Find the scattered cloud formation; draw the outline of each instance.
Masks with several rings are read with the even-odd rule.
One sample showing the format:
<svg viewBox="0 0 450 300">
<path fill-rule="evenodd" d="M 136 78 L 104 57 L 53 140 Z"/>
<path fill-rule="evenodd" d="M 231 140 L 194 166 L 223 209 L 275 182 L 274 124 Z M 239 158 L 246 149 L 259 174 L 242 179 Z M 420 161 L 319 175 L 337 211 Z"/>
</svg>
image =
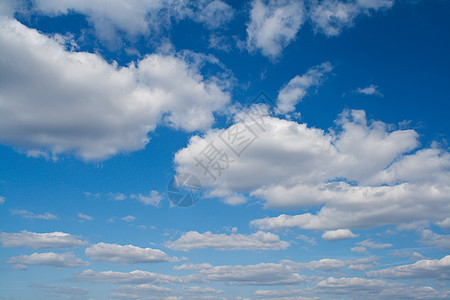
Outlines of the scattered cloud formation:
<svg viewBox="0 0 450 300">
<path fill-rule="evenodd" d="M 100 55 L 84 52 L 76 52 L 66 51 L 64 46 L 55 39 L 48 37 L 13 20 L 0 18 L 0 44 L 2 44 L 2 55 L 0 59 L 0 76 L 5 79 L 0 82 L 0 104 L 3 108 L 0 117 L 0 141 L 26 151 L 31 156 L 53 156 L 61 154 L 72 154 L 86 161 L 104 160 L 118 153 L 134 151 L 144 148 L 149 141 L 148 133 L 154 130 L 159 123 L 187 131 L 204 130 L 210 127 L 215 119 L 213 113 L 223 110 L 230 99 L 228 94 L 214 78 L 204 78 L 199 72 L 196 65 L 189 65 L 181 55 L 171 53 L 167 54 L 151 54 L 141 60 L 126 67 L 118 67 L 115 63 L 109 64 Z"/>
<path fill-rule="evenodd" d="M 24 230 L 18 233 L 10 233 L 0 232 L 0 240 L 3 247 L 10 248 L 23 247 L 27 247 L 35 249 L 52 248 L 57 248 L 78 247 L 82 246 L 87 245 L 87 241 L 80 240 L 78 236 L 74 236 L 67 233 L 60 232 L 42 233 L 35 233 Z"/>
<path fill-rule="evenodd" d="M 34 283 L 29 286 L 33 287 L 42 288 L 47 293 L 49 293 L 56 297 L 58 296 L 65 295 L 84 295 L 88 294 L 88 290 L 84 288 L 77 287 L 63 286 L 57 286 L 49 285 L 38 283 Z"/>
<path fill-rule="evenodd" d="M 4 204 L 5 202 L 5 200 L 6 198 L 2 196 L 0 196 L 0 204 Z"/>
<path fill-rule="evenodd" d="M 253 220 L 251 225 L 263 231 L 296 228 L 311 230 L 328 230 L 366 228 L 388 225 L 396 225 L 418 221 L 437 222 L 445 219 L 450 213 L 449 199 L 450 191 L 450 152 L 435 145 L 417 151 L 419 135 L 413 130 L 395 130 L 391 125 L 378 121 L 369 121 L 363 110 L 345 110 L 336 121 L 337 126 L 328 132 L 299 123 L 268 116 L 264 117 L 264 132 L 251 117 L 242 116 L 241 120 L 228 128 L 208 131 L 204 136 L 192 136 L 187 147 L 177 152 L 174 159 L 178 173 L 194 173 L 208 189 L 212 189 L 210 195 L 223 198 L 238 193 L 246 194 L 264 200 L 266 207 L 283 209 L 321 207 L 317 212 L 297 215 L 283 215 Z M 196 159 L 211 142 L 233 160 L 214 182 L 198 165 Z M 236 156 L 220 138 L 237 126 L 249 128 L 259 135 L 240 157 Z"/>
<path fill-rule="evenodd" d="M 358 237 L 358 235 L 354 234 L 348 229 L 340 229 L 336 230 L 326 231 L 322 236 L 322 238 L 328 241 L 336 241 L 341 240 Z"/>
<path fill-rule="evenodd" d="M 277 250 L 284 249 L 290 246 L 290 242 L 282 241 L 276 234 L 259 231 L 250 235 L 236 234 L 214 234 L 208 231 L 204 233 L 201 233 L 194 231 L 189 232 L 185 233 L 178 239 L 174 241 L 167 242 L 166 245 L 168 248 L 176 250 L 189 251 L 193 249 L 212 248 L 222 251 L 233 250 Z"/>
<path fill-rule="evenodd" d="M 177 258 L 172 258 L 162 251 L 157 249 L 147 248 L 141 248 L 136 246 L 130 245 L 122 245 L 102 243 L 98 243 L 89 247 L 85 251 L 86 255 L 90 257 L 91 259 L 99 261 L 104 261 L 116 263 L 132 264 L 143 263 L 149 263 L 164 262 L 177 261 Z"/>
<path fill-rule="evenodd" d="M 295 110 L 295 106 L 306 96 L 310 88 L 319 86 L 322 82 L 326 74 L 332 71 L 333 68 L 330 62 L 325 62 L 320 65 L 311 68 L 304 74 L 302 76 L 298 75 L 292 79 L 279 91 L 277 99 L 277 108 L 278 112 L 283 114 L 291 112 Z"/>
<path fill-rule="evenodd" d="M 443 249 L 450 249 L 450 234 L 445 234 L 441 235 L 433 232 L 432 231 L 427 229 L 423 229 L 420 233 L 420 243 L 431 246 Z"/>
<path fill-rule="evenodd" d="M 262 54 L 273 59 L 277 58 L 281 53 L 283 48 L 290 44 L 295 39 L 296 35 L 304 21 L 304 7 L 302 1 L 268 0 L 270 1 L 254 0 L 251 5 L 250 16 L 250 20 L 247 26 L 247 47 L 249 51 L 260 50 Z"/>
<path fill-rule="evenodd" d="M 328 36 L 338 36 L 346 28 L 352 27 L 356 18 L 362 14 L 368 15 L 373 11 L 388 9 L 393 6 L 394 0 L 388 0 L 374 1 L 370 0 L 342 1 L 327 0 L 319 2 L 317 5 L 312 5 L 309 11 L 309 18 L 316 32 L 321 32 Z"/>
<path fill-rule="evenodd" d="M 367 275 L 371 277 L 396 278 L 438 278 L 447 280 L 450 279 L 450 255 L 448 255 L 439 260 L 440 259 L 430 260 L 424 259 L 408 265 L 403 265 L 380 270 L 372 271 L 367 272 Z"/>
<path fill-rule="evenodd" d="M 82 260 L 77 257 L 71 253 L 65 253 L 61 254 L 50 252 L 46 253 L 34 253 L 30 255 L 24 255 L 12 257 L 6 261 L 10 264 L 29 265 L 49 266 L 57 268 L 70 267 L 84 267 L 89 265 L 89 263 Z"/>
</svg>

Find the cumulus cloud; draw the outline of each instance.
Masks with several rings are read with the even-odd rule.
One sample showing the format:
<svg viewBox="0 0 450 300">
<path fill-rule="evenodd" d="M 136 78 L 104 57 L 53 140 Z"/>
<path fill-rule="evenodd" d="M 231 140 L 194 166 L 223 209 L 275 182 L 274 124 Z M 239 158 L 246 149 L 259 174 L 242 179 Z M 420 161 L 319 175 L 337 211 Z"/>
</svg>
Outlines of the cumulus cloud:
<svg viewBox="0 0 450 300">
<path fill-rule="evenodd" d="M 309 18 L 316 32 L 321 32 L 328 36 L 336 36 L 340 34 L 343 29 L 350 27 L 354 25 L 354 21 L 360 14 L 368 14 L 371 12 L 391 8 L 394 2 L 393 0 L 382 0 L 378 1 L 366 0 L 361 0 L 344 2 L 344 1 L 325 0 L 311 6 L 309 13 Z"/>
<path fill-rule="evenodd" d="M 450 279 L 450 254 L 441 259 L 429 260 L 426 259 L 420 260 L 412 264 L 397 266 L 379 270 L 366 272 L 367 276 L 373 277 L 394 278 L 431 278 Z"/>
<path fill-rule="evenodd" d="M 214 267 L 212 265 L 208 263 L 196 264 L 188 263 L 186 263 L 181 265 L 175 266 L 172 268 L 175 270 L 186 270 L 190 271 L 195 270 L 200 270 Z"/>
<path fill-rule="evenodd" d="M 162 251 L 157 249 L 147 248 L 141 248 L 136 246 L 130 245 L 122 245 L 102 243 L 98 243 L 91 246 L 86 249 L 85 252 L 87 256 L 94 260 L 128 264 L 145 263 L 165 262 L 172 261 L 177 261 L 177 258 L 172 258 Z"/>
<path fill-rule="evenodd" d="M 420 243 L 427 245 L 432 246 L 443 249 L 450 249 L 450 234 L 445 234 L 441 235 L 433 232 L 432 231 L 427 229 L 423 229 L 420 233 Z"/>
<path fill-rule="evenodd" d="M 258 0 L 254 0 L 251 5 L 250 16 L 250 20 L 247 26 L 247 47 L 249 51 L 260 50 L 262 54 L 273 59 L 277 57 L 281 54 L 283 48 L 290 44 L 295 39 L 296 35 L 304 21 L 304 10 L 303 3 L 299 1 L 271 0 L 267 1 Z"/>
<path fill-rule="evenodd" d="M 213 288 L 209 287 L 189 286 L 191 287 L 183 287 L 183 292 L 185 292 L 193 294 L 215 294 L 215 295 L 219 294 L 223 294 L 225 292 L 222 290 L 217 290 Z"/>
<path fill-rule="evenodd" d="M 245 285 L 280 285 L 297 284 L 305 281 L 307 277 L 297 274 L 295 268 L 286 264 L 266 263 L 261 263 L 261 264 L 241 266 L 243 265 L 232 265 L 216 266 L 212 268 L 209 268 L 198 271 L 199 272 L 193 276 L 203 281 L 223 281 L 228 284 Z"/>
<path fill-rule="evenodd" d="M 126 283 L 135 284 L 152 283 L 157 284 L 180 283 L 184 282 L 181 277 L 176 276 L 154 273 L 139 270 L 135 270 L 130 272 L 123 272 L 107 271 L 97 272 L 90 269 L 82 272 L 78 274 L 77 279 L 85 281 L 94 282 L 115 283 L 128 284 Z"/>
<path fill-rule="evenodd" d="M 89 22 L 94 28 L 97 37 L 107 45 L 116 49 L 123 37 L 133 42 L 138 37 L 159 34 L 162 30 L 170 27 L 172 21 L 179 21 L 188 18 L 200 23 L 205 24 L 208 28 L 213 29 L 222 26 L 232 19 L 234 12 L 231 6 L 224 2 L 219 0 L 193 1 L 163 0 L 150 1 L 142 0 L 131 0 L 126 2 L 102 0 L 84 1 L 65 1 L 43 0 L 33 0 L 33 9 L 42 14 L 53 16 L 76 12 L 86 15 Z"/>
<path fill-rule="evenodd" d="M 178 173 L 194 173 L 211 192 L 206 195 L 223 198 L 238 193 L 262 199 L 268 208 L 320 208 L 317 212 L 294 215 L 283 214 L 277 217 L 269 217 L 252 221 L 251 225 L 261 230 L 274 230 L 295 227 L 312 230 L 329 230 L 377 227 L 390 224 L 394 225 L 419 221 L 443 221 L 450 213 L 450 154 L 436 145 L 418 150 L 418 134 L 413 130 L 396 130 L 391 125 L 378 121 L 367 120 L 365 112 L 360 110 L 346 110 L 339 117 L 334 128 L 325 131 L 292 121 L 285 120 L 265 115 L 263 130 L 255 120 L 245 116 L 228 128 L 211 130 L 203 136 L 192 136 L 187 147 L 178 151 L 174 159 Z M 216 173 L 217 180 L 212 181 L 206 168 L 199 167 L 198 160 L 202 159 L 201 152 L 212 144 L 225 153 L 231 161 L 221 173 Z M 236 128 L 255 133 L 253 141 L 239 157 L 230 150 L 230 142 L 223 138 L 236 133 Z"/>
<path fill-rule="evenodd" d="M 18 215 L 26 219 L 32 219 L 51 220 L 57 220 L 58 218 L 57 216 L 51 213 L 47 212 L 43 214 L 36 214 L 27 210 L 21 210 L 13 209 L 15 210 L 11 210 L 11 214 L 14 215 Z"/>
<path fill-rule="evenodd" d="M 70 253 L 65 253 L 61 254 L 50 252 L 47 253 L 34 253 L 30 255 L 24 255 L 13 257 L 7 260 L 7 263 L 12 264 L 28 265 L 32 265 L 49 266 L 58 268 L 65 267 L 80 267 L 87 266 L 90 264 L 78 258 L 74 255 Z"/>
<path fill-rule="evenodd" d="M 374 95 L 383 96 L 383 94 L 378 90 L 378 86 L 372 84 L 367 87 L 363 88 L 360 87 L 355 90 L 356 93 L 367 95 Z"/>
<path fill-rule="evenodd" d="M 207 129 L 214 121 L 214 112 L 222 111 L 231 98 L 213 78 L 205 78 L 200 74 L 198 61 L 194 66 L 187 63 L 181 54 L 170 53 L 149 55 L 137 62 L 124 67 L 119 67 L 114 63 L 110 64 L 98 55 L 92 53 L 67 51 L 59 42 L 21 24 L 15 20 L 2 17 L 0 21 L 0 44 L 2 44 L 2 55 L 0 59 L 0 76 L 5 79 L 0 82 L 0 104 L 2 108 L 0 116 L 0 141 L 26 151 L 32 156 L 45 155 L 72 154 L 86 161 L 104 160 L 118 153 L 143 149 L 149 141 L 147 134 L 155 129 L 158 124 L 162 123 L 175 128 L 190 131 Z"/>
<path fill-rule="evenodd" d="M 24 247 L 29 247 L 34 249 L 51 248 L 56 248 L 77 247 L 86 245 L 87 241 L 80 240 L 78 236 L 74 236 L 67 233 L 60 232 L 42 233 L 35 233 L 24 230 L 18 233 L 10 233 L 0 232 L 0 239 L 2 246 L 7 248 Z"/>
<path fill-rule="evenodd" d="M 223 251 L 230 250 L 277 250 L 284 249 L 290 246 L 290 243 L 285 241 L 281 241 L 278 235 L 260 231 L 249 235 L 237 234 L 214 234 L 208 231 L 204 233 L 200 233 L 195 231 L 189 231 L 191 232 L 184 233 L 178 240 L 167 242 L 166 246 L 175 250 L 189 251 L 193 249 L 212 248 Z"/>
<path fill-rule="evenodd" d="M 147 195 L 138 194 L 136 195 L 131 195 L 130 198 L 136 199 L 142 203 L 146 205 L 150 205 L 153 206 L 158 207 L 160 203 L 160 202 L 165 198 L 156 191 L 152 191 Z"/>
<path fill-rule="evenodd" d="M 354 234 L 348 229 L 340 229 L 336 230 L 326 231 L 322 236 L 322 238 L 328 241 L 336 241 L 341 240 L 358 237 L 358 235 Z"/>
<path fill-rule="evenodd" d="M 287 83 L 279 92 L 277 99 L 277 108 L 280 113 L 287 113 L 295 110 L 295 105 L 302 101 L 302 100 L 306 95 L 309 89 L 312 87 L 320 85 L 325 75 L 330 72 L 333 68 L 329 62 L 325 62 L 320 65 L 310 68 L 305 74 L 296 76 Z"/>
<path fill-rule="evenodd" d="M 283 263 L 288 264 L 297 268 L 300 269 L 318 270 L 325 271 L 330 271 L 342 268 L 347 266 L 348 269 L 361 271 L 369 269 L 374 267 L 377 263 L 377 259 L 373 257 L 364 258 L 351 260 L 346 260 L 326 258 L 316 261 L 311 261 L 306 263 L 302 263 L 290 261 L 283 261 Z"/>
</svg>

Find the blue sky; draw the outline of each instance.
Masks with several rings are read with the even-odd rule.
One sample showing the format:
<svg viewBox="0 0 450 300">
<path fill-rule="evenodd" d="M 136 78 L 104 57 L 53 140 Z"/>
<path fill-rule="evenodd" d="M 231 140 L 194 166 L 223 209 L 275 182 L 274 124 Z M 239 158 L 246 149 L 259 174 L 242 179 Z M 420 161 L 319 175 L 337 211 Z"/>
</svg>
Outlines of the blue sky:
<svg viewBox="0 0 450 300">
<path fill-rule="evenodd" d="M 446 1 L 404 1 L 384 0 L 324 1 L 186 1 L 172 0 L 94 1 L 1 1 L 0 6 L 0 274 L 0 297 L 6 299 L 46 299 L 50 297 L 78 299 L 450 299 L 450 169 L 449 136 L 450 4 Z M 201 183 L 203 194 L 195 205 L 183 208 L 172 204 L 167 193 L 168 183 L 178 174 L 193 174 Z M 256 98 L 262 92 L 270 101 L 264 104 Z"/>
</svg>

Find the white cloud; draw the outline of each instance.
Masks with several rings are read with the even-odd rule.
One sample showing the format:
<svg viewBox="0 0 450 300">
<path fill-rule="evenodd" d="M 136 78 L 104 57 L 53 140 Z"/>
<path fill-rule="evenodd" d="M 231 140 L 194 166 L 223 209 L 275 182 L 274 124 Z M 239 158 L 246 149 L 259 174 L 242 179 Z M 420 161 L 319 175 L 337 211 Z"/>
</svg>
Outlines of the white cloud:
<svg viewBox="0 0 450 300">
<path fill-rule="evenodd" d="M 114 200 L 117 201 L 122 201 L 128 198 L 127 197 L 127 196 L 122 193 L 109 193 L 108 196 Z"/>
<path fill-rule="evenodd" d="M 26 219 L 33 219 L 52 220 L 57 220 L 58 218 L 57 216 L 48 212 L 47 212 L 43 214 L 36 214 L 32 212 L 25 210 L 21 210 L 13 209 L 15 210 L 11 210 L 11 214 L 14 215 L 18 215 Z"/>
<path fill-rule="evenodd" d="M 442 235 L 435 233 L 430 230 L 426 229 L 423 229 L 420 234 L 421 235 L 420 242 L 423 244 L 432 246 L 443 249 L 450 249 L 450 234 L 446 234 Z"/>
<path fill-rule="evenodd" d="M 377 259 L 373 257 L 364 258 L 351 260 L 345 260 L 325 258 L 317 261 L 312 261 L 305 263 L 301 263 L 289 261 L 282 261 L 286 264 L 290 264 L 290 265 L 300 269 L 305 269 L 326 271 L 330 271 L 342 268 L 347 266 L 348 269 L 361 271 L 373 268 L 376 263 Z"/>
<path fill-rule="evenodd" d="M 182 54 L 151 54 L 141 60 L 126 67 L 118 67 L 116 63 L 110 64 L 96 54 L 81 52 L 69 52 L 54 39 L 48 37 L 13 20 L 2 17 L 0 21 L 0 44 L 2 44 L 2 55 L 0 59 L 0 77 L 5 78 L 0 85 L 0 103 L 3 108 L 0 117 L 0 128 L 8 128 L 8 130 L 0 130 L 0 141 L 27 151 L 29 155 L 44 155 L 72 154 L 85 160 L 104 160 L 118 153 L 143 149 L 149 140 L 147 134 L 152 131 L 161 123 L 188 131 L 203 130 L 209 127 L 214 121 L 213 112 L 222 111 L 231 98 L 223 91 L 222 84 L 213 78 L 204 78 L 200 73 L 198 60 L 195 65 L 188 64 Z"/>
<path fill-rule="evenodd" d="M 439 260 L 431 260 L 423 259 L 425 260 L 420 260 L 412 264 L 398 266 L 380 270 L 366 272 L 367 276 L 373 277 L 394 278 L 431 278 L 450 279 L 450 255 L 448 255 Z"/>
<path fill-rule="evenodd" d="M 177 250 L 188 251 L 193 249 L 212 248 L 222 251 L 231 250 L 277 250 L 284 249 L 290 246 L 290 243 L 285 241 L 280 241 L 280 237 L 272 233 L 268 233 L 260 231 L 249 235 L 237 234 L 232 234 L 228 235 L 224 234 L 214 234 L 208 231 L 204 233 L 201 233 L 194 231 L 184 233 L 178 240 L 167 242 L 166 246 L 172 249 Z"/>
<path fill-rule="evenodd" d="M 366 247 L 356 246 L 357 247 L 352 247 L 350 250 L 353 252 L 358 253 L 362 253 L 367 252 L 367 248 Z"/>
<path fill-rule="evenodd" d="M 79 239 L 79 237 L 71 235 L 67 233 L 60 232 L 42 233 L 35 233 L 24 230 L 19 233 L 10 233 L 0 232 L 0 239 L 3 247 L 9 248 L 18 247 L 29 247 L 34 249 L 51 248 L 56 248 L 77 247 L 86 245 L 88 241 L 83 241 Z"/>
<path fill-rule="evenodd" d="M 278 285 L 297 284 L 305 281 L 307 278 L 296 273 L 295 268 L 286 264 L 264 263 L 259 264 L 242 266 L 243 265 L 232 265 L 217 266 L 201 270 L 193 276 L 197 279 L 208 282 L 209 281 L 222 281 L 228 284 L 245 285 Z"/>
<path fill-rule="evenodd" d="M 78 216 L 80 219 L 89 221 L 93 220 L 93 217 L 90 216 L 82 213 L 78 213 Z"/>
<path fill-rule="evenodd" d="M 151 191 L 147 196 L 145 195 L 140 194 L 136 195 L 131 195 L 130 198 L 136 199 L 146 205 L 151 205 L 157 207 L 158 207 L 160 203 L 160 202 L 165 198 L 156 191 Z"/>
<path fill-rule="evenodd" d="M 316 32 L 322 32 L 328 36 L 336 36 L 340 34 L 343 29 L 353 26 L 355 18 L 362 14 L 368 14 L 372 11 L 391 8 L 393 4 L 394 0 L 362 0 L 345 2 L 341 1 L 325 0 L 311 7 L 309 11 L 309 18 Z"/>
<path fill-rule="evenodd" d="M 129 283 L 139 284 L 140 283 L 151 283 L 158 284 L 177 283 L 181 283 L 185 282 L 180 277 L 176 276 L 153 273 L 145 271 L 136 270 L 129 272 L 123 272 L 107 271 L 97 272 L 90 269 L 82 272 L 77 276 L 77 279 L 92 282 L 120 283 L 124 284 Z"/>
<path fill-rule="evenodd" d="M 394 245 L 390 244 L 386 243 L 387 244 L 379 243 L 375 242 L 370 239 L 366 239 L 368 240 L 365 240 L 357 243 L 361 246 L 372 249 L 383 249 L 392 247 Z"/>
<path fill-rule="evenodd" d="M 290 44 L 294 40 L 296 35 L 304 21 L 304 10 L 303 3 L 299 1 L 271 0 L 267 1 L 258 0 L 254 0 L 251 5 L 250 16 L 250 21 L 247 25 L 247 47 L 249 51 L 261 50 L 262 54 L 273 59 L 278 57 L 281 53 L 283 48 Z"/>
<path fill-rule="evenodd" d="M 234 13 L 233 9 L 229 5 L 222 1 L 216 0 L 198 1 L 160 0 L 151 1 L 141 0 L 130 0 L 126 2 L 102 0 L 84 1 L 74 1 L 34 0 L 35 9 L 40 13 L 52 16 L 71 13 L 72 11 L 86 15 L 88 21 L 92 24 L 95 29 L 96 34 L 103 42 L 112 47 L 118 47 L 121 38 L 124 37 L 131 41 L 135 41 L 138 36 L 146 36 L 159 34 L 164 29 L 170 27 L 172 20 L 176 22 L 188 18 L 205 25 L 209 28 L 213 29 L 221 26 L 230 21 Z"/>
<path fill-rule="evenodd" d="M 367 95 L 377 95 L 382 97 L 384 95 L 378 90 L 378 86 L 372 84 L 367 87 L 363 88 L 360 87 L 355 90 L 356 93 Z"/>
<path fill-rule="evenodd" d="M 266 208 L 321 208 L 315 213 L 306 213 L 299 215 L 283 215 L 251 221 L 251 224 L 261 230 L 272 230 L 295 227 L 312 230 L 327 230 L 365 228 L 422 221 L 433 222 L 444 220 L 450 213 L 449 197 L 450 193 L 450 153 L 434 145 L 429 148 L 413 151 L 419 146 L 418 135 L 414 130 L 394 130 L 391 125 L 378 121 L 368 121 L 363 110 L 346 110 L 339 117 L 336 128 L 331 128 L 328 132 L 292 121 L 284 120 L 268 116 L 264 118 L 264 131 L 242 113 L 243 120 L 228 128 L 211 130 L 203 136 L 192 136 L 187 147 L 178 151 L 174 157 L 177 173 L 192 173 L 198 177 L 205 188 L 212 191 L 206 196 L 224 198 L 237 193 L 248 194 L 264 201 Z M 213 182 L 195 160 L 201 158 L 200 154 L 211 143 L 227 154 L 232 163 Z M 258 134 L 254 141 L 238 158 L 219 137 L 226 136 L 232 128 L 245 125 Z"/>
<path fill-rule="evenodd" d="M 295 105 L 302 101 L 302 100 L 306 95 L 311 87 L 319 86 L 323 80 L 324 76 L 328 73 L 333 69 L 332 65 L 328 61 L 319 65 L 311 68 L 304 74 L 302 76 L 298 75 L 292 79 L 280 90 L 277 98 L 278 106 L 277 108 L 280 113 L 287 113 L 295 110 Z"/>
<path fill-rule="evenodd" d="M 76 257 L 70 253 L 59 254 L 51 252 L 46 253 L 34 253 L 30 255 L 23 255 L 9 258 L 7 263 L 11 264 L 30 265 L 36 265 L 58 267 L 80 267 L 89 265 L 90 264 Z"/>
<path fill-rule="evenodd" d="M 450 217 L 448 217 L 442 220 L 443 221 L 436 222 L 437 225 L 444 229 L 450 229 Z"/>
<path fill-rule="evenodd" d="M 358 237 L 358 235 L 354 234 L 348 229 L 337 229 L 339 230 L 326 231 L 322 236 L 322 238 L 328 241 L 336 241 L 341 240 Z"/>
<path fill-rule="evenodd" d="M 209 287 L 189 286 L 191 287 L 183 287 L 183 292 L 185 292 L 193 294 L 215 294 L 215 295 L 219 294 L 223 294 L 225 292 L 222 290 L 217 290 L 213 288 Z"/>
<path fill-rule="evenodd" d="M 157 249 L 145 248 L 141 248 L 136 246 L 130 245 L 122 245 L 102 243 L 98 243 L 91 246 L 86 249 L 85 252 L 87 256 L 94 260 L 128 264 L 145 263 L 165 262 L 172 261 L 177 261 L 177 258 L 172 258 L 162 251 Z"/>
<path fill-rule="evenodd" d="M 5 200 L 6 198 L 2 196 L 0 196 L 0 204 L 4 204 L 5 202 Z"/>
<path fill-rule="evenodd" d="M 137 218 L 131 215 L 127 215 L 129 216 L 123 217 L 120 219 L 126 222 L 132 222 Z"/>
</svg>

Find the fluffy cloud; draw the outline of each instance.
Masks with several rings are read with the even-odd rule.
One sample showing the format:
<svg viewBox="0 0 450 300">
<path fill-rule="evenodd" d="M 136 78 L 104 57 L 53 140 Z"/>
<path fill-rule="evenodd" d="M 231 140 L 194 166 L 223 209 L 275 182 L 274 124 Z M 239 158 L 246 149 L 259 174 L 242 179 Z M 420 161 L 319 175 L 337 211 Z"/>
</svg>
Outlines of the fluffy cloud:
<svg viewBox="0 0 450 300">
<path fill-rule="evenodd" d="M 156 284 L 179 283 L 184 283 L 183 279 L 177 276 L 168 275 L 148 272 L 146 271 L 135 270 L 130 272 L 123 272 L 107 271 L 97 272 L 90 269 L 83 271 L 76 277 L 80 280 L 92 282 L 120 283 L 130 283 L 137 284 L 152 283 Z"/>
<path fill-rule="evenodd" d="M 287 113 L 295 110 L 295 105 L 300 102 L 306 95 L 309 88 L 320 85 L 325 75 L 331 71 L 333 67 L 329 62 L 326 62 L 312 68 L 311 68 L 304 74 L 302 76 L 298 75 L 293 78 L 280 90 L 277 98 L 278 106 L 277 108 L 280 113 Z"/>
<path fill-rule="evenodd" d="M 265 1 L 259 0 L 254 0 L 250 12 L 250 21 L 247 26 L 247 46 L 250 52 L 256 49 L 261 50 L 262 54 L 273 59 L 279 56 L 283 48 L 288 45 L 294 40 L 296 35 L 304 21 L 304 8 L 302 2 L 298 1 L 274 0 Z"/>
<path fill-rule="evenodd" d="M 134 40 L 141 35 L 147 36 L 151 33 L 156 34 L 160 33 L 164 28 L 168 28 L 173 20 L 178 21 L 184 19 L 189 18 L 197 22 L 205 24 L 208 28 L 214 29 L 230 21 L 234 13 L 232 7 L 220 0 L 191 1 L 165 0 L 148 1 L 144 0 L 131 0 L 126 2 L 118 1 L 99 0 L 89 1 L 74 1 L 34 0 L 34 9 L 40 13 L 52 16 L 76 12 L 86 15 L 88 20 L 93 26 L 98 37 L 109 46 L 113 47 L 117 47 L 123 34 L 129 40 Z"/>
<path fill-rule="evenodd" d="M 76 257 L 70 253 L 56 254 L 58 253 L 49 252 L 47 253 L 34 253 L 30 255 L 24 255 L 12 257 L 6 262 L 11 264 L 28 265 L 36 265 L 58 267 L 56 268 L 65 267 L 78 267 L 87 266 L 90 264 Z"/>
<path fill-rule="evenodd" d="M 154 294 L 168 293 L 172 291 L 171 289 L 148 284 L 142 284 L 134 286 L 128 285 L 122 286 L 114 290 L 118 292 L 118 293 L 131 294 L 153 295 Z"/>
<path fill-rule="evenodd" d="M 423 244 L 432 246 L 443 249 L 450 249 L 450 235 L 448 234 L 441 235 L 435 233 L 430 230 L 426 229 L 425 229 L 421 231 L 420 236 L 421 234 L 420 242 Z"/>
<path fill-rule="evenodd" d="M 317 261 L 313 261 L 305 263 L 301 263 L 290 261 L 283 261 L 283 263 L 288 264 L 296 268 L 301 269 L 305 269 L 326 271 L 330 271 L 345 267 L 349 268 L 348 269 L 361 271 L 373 268 L 376 263 L 377 259 L 373 257 L 367 257 L 369 258 L 364 258 L 352 260 L 345 260 L 325 258 Z"/>
<path fill-rule="evenodd" d="M 164 199 L 162 195 L 161 195 L 156 191 L 151 191 L 148 195 L 144 195 L 140 194 L 136 195 L 131 195 L 130 198 L 136 199 L 146 205 L 151 205 L 157 207 L 159 206 L 160 202 Z"/>
<path fill-rule="evenodd" d="M 195 270 L 200 270 L 214 267 L 210 264 L 208 263 L 196 264 L 186 263 L 178 266 L 174 266 L 173 269 L 176 270 L 186 270 L 190 271 Z"/>
<path fill-rule="evenodd" d="M 383 249 L 392 247 L 394 245 L 390 244 L 386 243 L 386 244 L 374 242 L 370 239 L 366 239 L 368 240 L 365 240 L 357 243 L 361 246 L 366 247 L 364 248 L 379 249 Z"/>
<path fill-rule="evenodd" d="M 383 96 L 383 94 L 378 90 L 378 86 L 372 84 L 367 87 L 363 88 L 358 88 L 354 91 L 357 93 L 367 95 L 374 95 Z"/>
<path fill-rule="evenodd" d="M 0 76 L 5 79 L 0 82 L 0 104 L 2 108 L 0 116 L 0 141 L 27 151 L 29 155 L 39 155 L 69 153 L 86 160 L 102 160 L 118 153 L 143 149 L 149 140 L 147 134 L 160 123 L 189 131 L 207 129 L 214 121 L 213 112 L 222 110 L 231 98 L 214 79 L 205 79 L 198 71 L 198 62 L 193 65 L 188 64 L 182 55 L 170 53 L 149 55 L 137 63 L 124 67 L 108 63 L 96 54 L 68 51 L 55 39 L 50 38 L 24 26 L 17 21 L 2 17 L 0 21 L 0 44 L 2 44 L 2 55 L 0 59 Z"/>
<path fill-rule="evenodd" d="M 247 194 L 264 200 L 268 208 L 321 208 L 315 213 L 306 213 L 298 215 L 283 215 L 255 220 L 250 223 L 261 230 L 272 230 L 295 227 L 313 230 L 331 230 L 375 227 L 390 224 L 399 224 L 420 221 L 442 221 L 450 214 L 450 153 L 436 146 L 415 151 L 419 145 L 418 134 L 413 130 L 394 130 L 391 126 L 380 121 L 367 121 L 364 110 L 349 110 L 342 113 L 336 122 L 337 126 L 328 132 L 291 121 L 265 116 L 263 130 L 256 121 L 245 115 L 229 128 L 212 130 L 203 136 L 193 136 L 187 147 L 177 152 L 174 159 L 179 173 L 193 173 L 200 179 L 204 187 L 212 191 L 206 195 L 225 198 L 236 193 Z M 202 151 L 212 145 L 224 152 L 231 162 L 223 167 L 221 173 L 215 173 L 216 181 L 212 180 L 208 173 L 198 165 Z M 226 138 L 236 132 L 236 128 L 256 133 L 253 142 L 238 156 L 229 149 L 230 143 Z"/>
<path fill-rule="evenodd" d="M 322 236 L 323 239 L 330 241 L 336 241 L 341 240 L 358 237 L 358 235 L 354 234 L 349 230 L 347 229 L 337 229 L 339 230 L 326 231 Z"/>
<path fill-rule="evenodd" d="M 344 28 L 353 26 L 356 17 L 362 14 L 368 14 L 372 11 L 391 8 L 393 4 L 394 0 L 361 0 L 344 2 L 342 1 L 327 0 L 319 2 L 321 3 L 312 6 L 309 11 L 309 18 L 316 31 L 321 32 L 328 36 L 336 36 L 340 34 Z"/>
<path fill-rule="evenodd" d="M 209 268 L 198 271 L 198 273 L 194 275 L 194 278 L 203 281 L 222 281 L 228 284 L 245 285 L 278 285 L 297 284 L 305 281 L 307 278 L 296 273 L 295 268 L 286 264 L 264 263 L 259 264 L 242 266 L 241 265 L 227 266 L 216 266 L 212 268 Z"/>
<path fill-rule="evenodd" d="M 176 261 L 176 258 L 172 258 L 162 251 L 157 249 L 146 248 L 142 248 L 131 245 L 122 245 L 102 243 L 98 243 L 89 247 L 85 250 L 86 255 L 94 260 L 111 262 L 118 263 L 134 264 L 139 263 L 150 263 L 159 262 Z"/>
<path fill-rule="evenodd" d="M 366 274 L 371 277 L 395 278 L 431 278 L 450 279 L 450 255 L 448 255 L 439 260 L 420 260 L 412 264 L 407 265 L 403 265 L 395 267 L 390 267 L 386 269 L 371 271 L 367 272 Z"/>
<path fill-rule="evenodd" d="M 166 243 L 166 246 L 172 249 L 177 250 L 188 251 L 193 249 L 212 248 L 223 251 L 230 250 L 277 250 L 284 249 L 290 246 L 290 243 L 285 241 L 280 241 L 280 239 L 277 235 L 260 231 L 249 235 L 237 234 L 225 235 L 227 234 L 214 234 L 208 231 L 204 233 L 201 233 L 194 231 L 186 232 L 177 240 Z"/>
<path fill-rule="evenodd" d="M 51 248 L 80 247 L 79 246 L 87 245 L 87 241 L 83 241 L 79 239 L 79 237 L 71 235 L 67 233 L 60 232 L 42 233 L 35 233 L 24 230 L 19 233 L 10 233 L 0 232 L 0 239 L 2 246 L 7 248 L 20 247 L 29 247 L 34 249 Z"/>
</svg>

